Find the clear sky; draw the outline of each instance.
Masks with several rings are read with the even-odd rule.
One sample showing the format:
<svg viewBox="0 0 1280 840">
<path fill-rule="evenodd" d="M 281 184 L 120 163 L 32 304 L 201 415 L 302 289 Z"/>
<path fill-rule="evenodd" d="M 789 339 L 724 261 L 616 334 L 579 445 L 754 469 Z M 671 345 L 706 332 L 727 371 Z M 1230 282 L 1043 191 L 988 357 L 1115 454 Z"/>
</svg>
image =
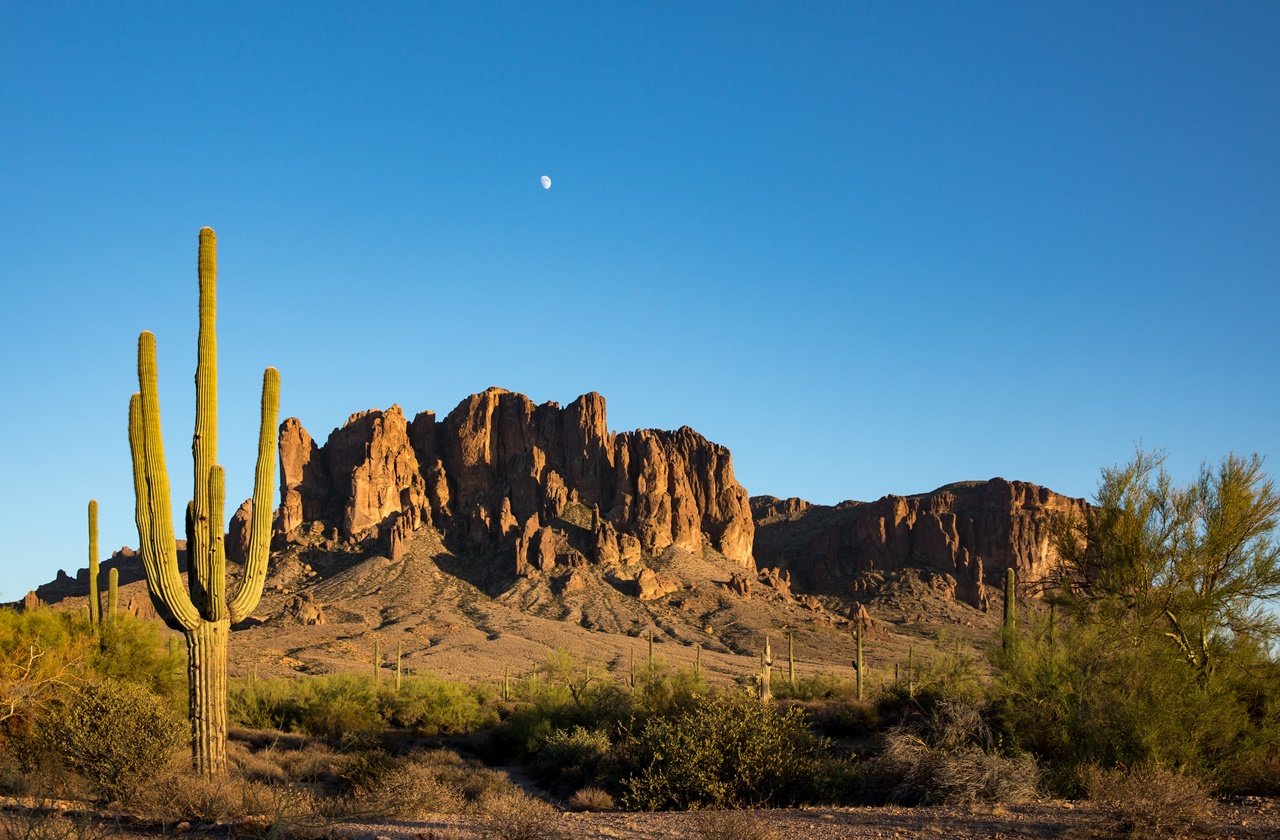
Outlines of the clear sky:
<svg viewBox="0 0 1280 840">
<path fill-rule="evenodd" d="M 1004 475 L 1087 496 L 1102 466 L 1127 459 L 1136 441 L 1166 448 L 1178 478 L 1230 451 L 1267 453 L 1280 472 L 1280 49 L 1280 3 L 955 3 L 213 4 L 0 4 L 0 343 L 5 401 L 0 420 L 0 597 L 10 599 L 86 559 L 85 502 L 101 500 L 103 551 L 137 542 L 125 428 L 139 330 L 157 332 L 167 450 L 177 492 L 189 494 L 197 228 L 210 224 L 220 235 L 221 458 L 229 471 L 228 506 L 250 494 L 261 368 L 281 368 L 283 409 L 322 438 L 354 411 L 393 404 L 445 413 L 466 395 L 494 384 L 564 404 L 589 389 L 606 395 L 612 428 L 691 426 L 733 450 L 737 475 L 749 491 L 832 502 Z"/>
</svg>

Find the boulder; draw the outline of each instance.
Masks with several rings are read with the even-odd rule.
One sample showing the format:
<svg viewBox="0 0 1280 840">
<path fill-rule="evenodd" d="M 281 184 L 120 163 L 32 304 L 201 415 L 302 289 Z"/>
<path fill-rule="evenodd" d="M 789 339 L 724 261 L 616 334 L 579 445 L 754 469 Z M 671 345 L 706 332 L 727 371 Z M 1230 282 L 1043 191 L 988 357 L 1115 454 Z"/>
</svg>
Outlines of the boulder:
<svg viewBox="0 0 1280 840">
<path fill-rule="evenodd" d="M 642 569 L 637 579 L 637 596 L 640 601 L 655 601 L 679 590 L 681 586 L 679 581 L 665 574 L 656 572 L 646 567 Z"/>
</svg>

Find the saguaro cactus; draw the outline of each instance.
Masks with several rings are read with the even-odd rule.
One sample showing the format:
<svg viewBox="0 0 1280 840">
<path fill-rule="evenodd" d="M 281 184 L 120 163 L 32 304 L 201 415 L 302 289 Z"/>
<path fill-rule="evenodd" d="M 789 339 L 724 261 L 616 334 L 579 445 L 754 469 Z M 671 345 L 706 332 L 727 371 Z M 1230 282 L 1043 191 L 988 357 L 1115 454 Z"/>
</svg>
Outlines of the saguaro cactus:
<svg viewBox="0 0 1280 840">
<path fill-rule="evenodd" d="M 765 645 L 761 657 L 760 692 L 760 700 L 766 701 L 772 698 L 771 685 L 771 669 L 773 664 L 773 660 L 770 640 L 768 635 L 765 636 Z"/>
<path fill-rule="evenodd" d="M 98 582 L 99 572 L 98 531 L 98 503 L 94 500 L 90 500 L 88 504 L 89 556 L 88 560 L 89 590 L 88 608 L 90 624 L 97 630 L 101 623 L 101 606 Z"/>
<path fill-rule="evenodd" d="M 788 630 L 788 682 L 790 690 L 794 692 L 796 686 L 795 673 L 794 640 L 794 630 Z"/>
<path fill-rule="evenodd" d="M 108 577 L 108 590 L 106 615 L 105 619 L 107 623 L 114 621 L 118 611 L 118 569 L 113 567 L 109 570 Z"/>
<path fill-rule="evenodd" d="M 267 568 L 276 461 L 279 378 L 274 367 L 264 371 L 261 404 L 261 419 L 247 558 L 239 590 L 229 599 L 226 590 L 224 540 L 225 475 L 217 460 L 216 262 L 216 238 L 212 229 L 204 228 L 199 233 L 198 266 L 199 290 L 199 326 L 196 377 L 196 420 L 193 440 L 194 500 L 187 505 L 186 526 L 189 573 L 185 590 L 179 573 L 170 500 L 170 487 L 161 434 L 155 335 L 148 331 L 139 335 L 139 391 L 130 400 L 129 431 L 137 505 L 136 516 L 149 591 L 159 613 L 171 627 L 184 633 L 188 651 L 189 709 L 193 766 L 206 777 L 223 774 L 226 769 L 226 686 L 227 648 L 231 625 L 247 619 L 260 600 Z"/>
<path fill-rule="evenodd" d="M 855 630 L 856 656 L 854 664 L 856 672 L 856 697 L 860 702 L 863 698 L 863 645 L 861 621 L 855 619 Z"/>
<path fill-rule="evenodd" d="M 1007 651 L 1012 643 L 1016 627 L 1016 572 L 1011 566 L 1006 572 L 1005 583 L 1003 625 L 1003 646 Z"/>
</svg>

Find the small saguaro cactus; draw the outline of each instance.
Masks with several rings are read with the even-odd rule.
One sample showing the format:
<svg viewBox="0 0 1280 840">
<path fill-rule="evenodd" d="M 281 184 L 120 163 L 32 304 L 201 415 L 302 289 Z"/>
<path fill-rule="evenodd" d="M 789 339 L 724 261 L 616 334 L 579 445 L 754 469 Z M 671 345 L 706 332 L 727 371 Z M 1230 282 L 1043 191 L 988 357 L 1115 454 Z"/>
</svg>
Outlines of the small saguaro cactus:
<svg viewBox="0 0 1280 840">
<path fill-rule="evenodd" d="M 761 657 L 760 690 L 760 700 L 765 701 L 770 700 L 772 696 L 771 687 L 771 669 L 773 664 L 773 660 L 770 640 L 768 635 L 765 636 L 765 645 Z"/>
<path fill-rule="evenodd" d="M 910 644 L 908 652 L 907 673 L 907 677 L 908 697 L 914 698 L 915 679 L 914 658 L 914 645 Z"/>
<path fill-rule="evenodd" d="M 375 685 L 379 682 L 382 660 L 379 640 L 375 637 L 373 651 L 373 677 Z"/>
<path fill-rule="evenodd" d="M 118 609 L 118 569 L 113 567 L 109 570 L 108 577 L 108 591 L 106 617 L 106 623 L 113 622 L 117 615 Z"/>
<path fill-rule="evenodd" d="M 212 229 L 203 227 L 198 235 L 199 323 L 196 374 L 196 419 L 193 439 L 194 489 L 185 515 L 189 572 L 185 586 L 177 562 L 169 479 L 161 432 L 155 335 L 148 331 L 140 334 L 138 344 L 139 391 L 130 398 L 129 433 L 137 507 L 136 516 L 146 577 L 154 605 L 169 626 L 184 633 L 188 655 L 189 714 L 194 769 L 209 778 L 226 772 L 227 692 L 227 649 L 231 626 L 247 619 L 260 601 L 266 574 L 274 496 L 279 390 L 277 370 L 267 367 L 263 377 L 259 439 L 246 560 L 238 591 L 229 596 L 225 571 L 225 474 L 217 459 L 216 237 Z"/>
<path fill-rule="evenodd" d="M 630 650 L 630 659 L 628 685 L 633 692 L 636 687 L 635 658 L 634 645 Z"/>
<path fill-rule="evenodd" d="M 696 677 L 700 676 L 701 670 L 702 645 L 698 642 L 695 646 L 695 654 L 693 670 L 694 676 Z"/>
<path fill-rule="evenodd" d="M 795 676 L 794 638 L 794 630 L 788 630 L 788 679 L 789 687 L 793 693 L 796 685 Z"/>
<path fill-rule="evenodd" d="M 647 675 L 652 678 L 654 670 L 654 643 L 653 630 L 649 628 L 647 639 Z"/>
<path fill-rule="evenodd" d="M 402 683 L 402 642 L 397 642 L 395 672 L 395 690 L 398 695 L 400 691 Z"/>
<path fill-rule="evenodd" d="M 1005 581 L 1003 625 L 1003 646 L 1006 650 L 1011 646 L 1016 628 L 1016 572 L 1011 566 L 1006 572 Z"/>
<path fill-rule="evenodd" d="M 856 697 L 860 702 L 863 698 L 864 669 L 863 650 L 862 627 L 861 621 L 855 620 L 855 633 L 856 655 L 854 663 L 856 674 Z"/>
<path fill-rule="evenodd" d="M 89 539 L 88 576 L 89 590 L 88 607 L 90 624 L 96 629 L 101 625 L 101 607 L 99 587 L 98 516 L 98 504 L 96 500 L 90 500 L 88 504 L 88 535 Z"/>
</svg>

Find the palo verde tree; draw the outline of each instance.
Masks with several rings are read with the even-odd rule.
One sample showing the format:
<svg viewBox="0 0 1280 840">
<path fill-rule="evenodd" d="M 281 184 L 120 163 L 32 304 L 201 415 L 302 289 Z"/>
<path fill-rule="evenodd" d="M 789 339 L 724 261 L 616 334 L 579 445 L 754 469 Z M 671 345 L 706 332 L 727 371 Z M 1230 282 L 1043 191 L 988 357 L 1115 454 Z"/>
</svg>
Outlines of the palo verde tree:
<svg viewBox="0 0 1280 840">
<path fill-rule="evenodd" d="M 1129 464 L 1104 470 L 1095 503 L 1084 516 L 1059 522 L 1055 542 L 1062 559 L 1057 585 L 1058 597 L 1078 612 L 1131 627 L 1134 633 L 1160 634 L 1205 682 L 1213 675 L 1218 655 L 1238 642 L 1266 646 L 1280 636 L 1280 621 L 1265 605 L 1280 596 L 1280 545 L 1275 540 L 1280 514 L 1280 497 L 1259 456 L 1228 455 L 1217 466 L 1203 465 L 1195 482 L 1177 487 L 1163 466 L 1163 453 L 1139 452 Z"/>
<path fill-rule="evenodd" d="M 217 460 L 216 272 L 216 236 L 210 227 L 200 230 L 198 253 L 199 307 L 198 355 L 196 373 L 196 421 L 193 441 L 194 473 L 193 499 L 186 508 L 186 528 L 189 573 L 185 588 L 178 567 L 171 506 L 170 484 L 164 456 L 158 395 L 155 336 L 150 332 L 140 333 L 138 345 L 139 392 L 132 396 L 129 409 L 129 432 L 136 496 L 136 517 L 148 587 L 158 612 L 172 628 L 184 633 L 187 645 L 191 745 L 195 770 L 209 777 L 226 771 L 226 680 L 228 639 L 231 625 L 247 619 L 260 600 L 267 568 L 276 453 L 279 379 L 277 370 L 267 367 L 263 378 L 260 433 L 252 504 L 248 555 L 238 592 L 228 598 L 225 569 L 224 531 L 225 475 Z"/>
</svg>

